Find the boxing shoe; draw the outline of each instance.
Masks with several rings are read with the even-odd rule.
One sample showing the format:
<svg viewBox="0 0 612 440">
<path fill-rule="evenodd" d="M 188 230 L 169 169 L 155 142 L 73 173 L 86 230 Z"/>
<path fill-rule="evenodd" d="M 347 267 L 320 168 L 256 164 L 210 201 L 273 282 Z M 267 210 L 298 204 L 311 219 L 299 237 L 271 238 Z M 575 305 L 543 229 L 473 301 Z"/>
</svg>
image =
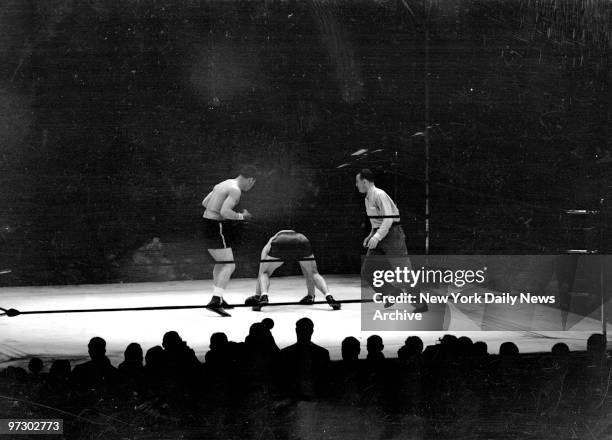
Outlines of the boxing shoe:
<svg viewBox="0 0 612 440">
<path fill-rule="evenodd" d="M 250 306 L 252 306 L 258 304 L 260 300 L 261 296 L 256 294 L 247 298 L 245 301 L 245 305 Z"/>
<path fill-rule="evenodd" d="M 256 311 L 260 311 L 262 307 L 268 304 L 268 296 L 266 295 L 261 295 L 257 298 L 259 298 L 258 302 L 252 306 L 252 310 Z"/>
<path fill-rule="evenodd" d="M 210 301 L 206 307 L 208 309 L 222 316 L 227 317 L 232 316 L 224 310 L 223 305 L 223 301 L 221 297 L 217 296 L 213 296 Z"/>
<path fill-rule="evenodd" d="M 333 310 L 338 310 L 341 308 L 341 304 L 334 299 L 332 295 L 327 295 L 326 298 L 326 300 Z"/>
<path fill-rule="evenodd" d="M 299 301 L 299 304 L 302 305 L 310 305 L 314 304 L 315 299 L 314 296 L 308 295 L 307 295 Z"/>
</svg>

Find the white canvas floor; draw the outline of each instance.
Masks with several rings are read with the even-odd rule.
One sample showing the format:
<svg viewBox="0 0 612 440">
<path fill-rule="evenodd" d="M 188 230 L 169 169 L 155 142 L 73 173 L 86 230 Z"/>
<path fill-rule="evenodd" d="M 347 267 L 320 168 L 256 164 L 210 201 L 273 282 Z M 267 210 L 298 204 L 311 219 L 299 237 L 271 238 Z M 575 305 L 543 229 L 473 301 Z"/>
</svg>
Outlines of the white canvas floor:
<svg viewBox="0 0 612 440">
<path fill-rule="evenodd" d="M 366 357 L 365 342 L 369 335 L 376 333 L 383 337 L 386 357 L 395 357 L 398 349 L 407 337 L 414 334 L 422 338 L 425 345 L 434 344 L 443 334 L 452 333 L 487 342 L 490 353 L 497 353 L 501 343 L 509 340 L 517 344 L 521 352 L 535 352 L 548 351 L 557 342 L 564 342 L 573 350 L 585 350 L 587 337 L 592 333 L 601 331 L 601 324 L 595 319 L 586 318 L 570 331 L 544 332 L 527 331 L 513 332 L 502 331 L 446 332 L 361 332 L 361 304 L 344 304 L 341 311 L 332 311 L 326 304 L 322 305 L 270 307 L 256 313 L 249 308 L 231 309 L 232 318 L 224 318 L 204 309 L 115 312 L 39 314 L 0 318 L 0 367 L 11 365 L 22 365 L 35 355 L 45 360 L 63 358 L 77 362 L 87 358 L 87 343 L 92 336 L 102 336 L 107 342 L 107 354 L 115 366 L 122 360 L 125 347 L 132 342 L 139 342 L 145 351 L 155 345 L 161 345 L 162 335 L 169 330 L 176 330 L 196 352 L 201 360 L 208 349 L 210 335 L 215 332 L 225 332 L 230 340 L 243 341 L 251 324 L 269 316 L 276 322 L 272 332 L 280 348 L 292 344 L 295 340 L 294 326 L 297 319 L 308 316 L 316 323 L 312 341 L 329 349 L 333 360 L 340 357 L 340 343 L 346 336 L 356 336 L 362 343 L 361 357 Z M 44 310 L 183 305 L 207 304 L 213 283 L 209 280 L 175 282 L 47 287 L 17 287 L 0 289 L 0 307 L 21 310 Z M 271 302 L 297 301 L 304 296 L 306 289 L 302 277 L 286 277 L 272 279 Z M 335 297 L 340 300 L 360 299 L 360 281 L 358 276 L 327 276 L 326 279 Z M 254 290 L 255 279 L 236 279 L 231 282 L 225 297 L 231 303 L 242 303 Z M 469 319 L 455 308 L 451 313 L 451 326 Z"/>
</svg>

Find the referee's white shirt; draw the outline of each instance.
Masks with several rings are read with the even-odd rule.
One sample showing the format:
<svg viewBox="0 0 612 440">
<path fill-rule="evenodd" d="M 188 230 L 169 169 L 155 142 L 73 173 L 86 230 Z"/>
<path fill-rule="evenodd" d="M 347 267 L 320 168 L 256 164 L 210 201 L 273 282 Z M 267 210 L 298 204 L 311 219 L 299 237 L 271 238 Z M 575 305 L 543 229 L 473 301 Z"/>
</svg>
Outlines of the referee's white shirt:
<svg viewBox="0 0 612 440">
<path fill-rule="evenodd" d="M 365 203 L 366 212 L 370 219 L 371 225 L 373 229 L 378 229 L 374 236 L 380 241 L 386 236 L 393 223 L 399 223 L 399 211 L 396 205 L 389 195 L 383 190 L 373 185 L 366 192 Z M 395 218 L 371 218 L 371 216 L 398 216 Z"/>
</svg>

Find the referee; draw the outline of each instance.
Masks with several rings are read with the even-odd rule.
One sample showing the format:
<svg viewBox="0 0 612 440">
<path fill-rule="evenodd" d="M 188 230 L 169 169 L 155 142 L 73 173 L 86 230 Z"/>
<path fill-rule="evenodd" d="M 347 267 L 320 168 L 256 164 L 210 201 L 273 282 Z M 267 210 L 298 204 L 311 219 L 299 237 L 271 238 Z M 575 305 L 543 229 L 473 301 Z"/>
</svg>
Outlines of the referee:
<svg viewBox="0 0 612 440">
<path fill-rule="evenodd" d="M 411 268 L 411 266 L 405 241 L 405 235 L 400 222 L 399 210 L 394 202 L 386 192 L 375 185 L 375 177 L 370 169 L 362 169 L 356 176 L 356 186 L 360 193 L 365 194 L 365 208 L 371 224 L 370 234 L 363 241 L 363 247 L 367 249 L 366 257 L 362 272 L 363 279 L 372 280 L 372 272 L 378 269 L 387 270 L 389 267 L 379 267 L 382 265 L 391 265 L 390 261 L 399 262 L 404 266 Z M 396 286 L 386 283 L 380 288 L 382 295 L 397 296 L 402 295 L 402 290 Z M 374 255 L 383 255 L 390 258 L 384 263 L 379 260 L 375 263 L 367 258 Z M 428 311 L 428 304 L 424 303 L 415 308 L 415 313 Z M 391 303 L 387 302 L 384 307 L 391 307 Z"/>
</svg>

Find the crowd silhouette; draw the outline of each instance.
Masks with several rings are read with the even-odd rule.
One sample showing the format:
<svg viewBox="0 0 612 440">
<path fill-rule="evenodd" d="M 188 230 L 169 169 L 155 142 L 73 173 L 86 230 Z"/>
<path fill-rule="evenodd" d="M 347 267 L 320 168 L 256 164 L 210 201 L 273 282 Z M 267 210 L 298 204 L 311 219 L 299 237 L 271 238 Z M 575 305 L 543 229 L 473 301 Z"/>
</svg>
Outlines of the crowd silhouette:
<svg viewBox="0 0 612 440">
<path fill-rule="evenodd" d="M 496 424 L 521 415 L 513 423 L 539 422 L 529 428 L 533 433 L 542 428 L 542 438 L 554 435 L 549 426 L 554 417 L 584 420 L 606 407 L 610 375 L 610 368 L 604 334 L 594 334 L 589 337 L 584 352 L 571 352 L 565 343 L 555 343 L 549 353 L 521 355 L 513 342 L 502 343 L 497 354 L 489 354 L 486 343 L 448 334 L 439 339 L 438 343 L 426 347 L 418 336 L 409 336 L 394 358 L 385 358 L 383 337 L 376 335 L 368 336 L 363 354 L 360 340 L 350 336 L 341 341 L 341 360 L 332 362 L 328 350 L 316 344 L 316 325 L 308 318 L 299 319 L 295 325 L 296 343 L 279 349 L 273 336 L 274 322 L 268 318 L 252 324 L 243 342 L 230 341 L 224 333 L 211 334 L 209 350 L 202 361 L 176 331 L 167 331 L 160 344 L 145 351 L 136 341 L 126 346 L 123 362 L 114 367 L 106 355 L 106 340 L 96 336 L 88 342 L 89 361 L 72 366 L 69 361 L 59 359 L 46 366 L 40 358 L 31 358 L 27 368 L 9 367 L 0 371 L 1 409 L 4 417 L 26 418 L 63 418 L 66 429 L 77 437 L 105 433 L 102 438 L 138 433 L 145 438 L 144 432 L 195 430 L 207 438 L 333 438 L 334 433 L 343 438 L 394 438 L 406 432 L 421 433 L 423 438 L 475 438 L 475 432 L 488 432 L 492 439 Z"/>
</svg>

